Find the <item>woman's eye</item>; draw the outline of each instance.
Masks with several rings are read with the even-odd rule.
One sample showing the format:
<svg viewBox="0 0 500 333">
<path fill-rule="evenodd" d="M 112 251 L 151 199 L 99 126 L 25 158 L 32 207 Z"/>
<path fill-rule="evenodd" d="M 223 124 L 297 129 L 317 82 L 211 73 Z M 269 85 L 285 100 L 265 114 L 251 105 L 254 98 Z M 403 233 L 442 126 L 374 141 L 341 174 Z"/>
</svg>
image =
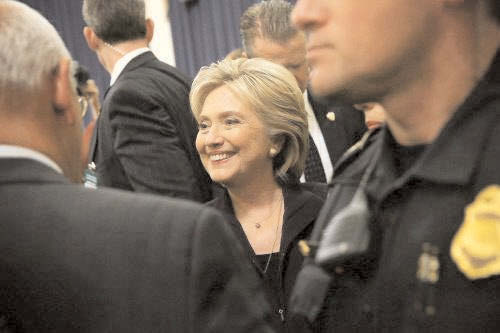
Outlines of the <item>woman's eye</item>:
<svg viewBox="0 0 500 333">
<path fill-rule="evenodd" d="M 226 119 L 225 120 L 225 124 L 228 125 L 233 125 L 238 124 L 241 122 L 238 119 L 234 118 L 228 118 Z"/>
<path fill-rule="evenodd" d="M 207 123 L 203 122 L 202 122 L 198 124 L 198 129 L 200 130 L 204 130 L 208 128 L 209 127 Z"/>
</svg>

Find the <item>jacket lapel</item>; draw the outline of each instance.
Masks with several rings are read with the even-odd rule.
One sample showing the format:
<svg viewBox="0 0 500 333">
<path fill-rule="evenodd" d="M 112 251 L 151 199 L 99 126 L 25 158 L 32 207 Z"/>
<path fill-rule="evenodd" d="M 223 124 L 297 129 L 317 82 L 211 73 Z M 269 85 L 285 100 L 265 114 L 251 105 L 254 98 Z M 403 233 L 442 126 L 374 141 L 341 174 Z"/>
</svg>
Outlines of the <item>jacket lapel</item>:
<svg viewBox="0 0 500 333">
<path fill-rule="evenodd" d="M 300 187 L 289 187 L 284 189 L 285 211 L 283 231 L 284 229 L 285 231 L 282 236 L 281 250 L 286 251 L 293 241 L 303 231 L 314 222 L 325 200 L 311 191 L 307 190 L 301 190 Z M 326 196 L 326 186 L 324 186 L 325 194 Z M 303 188 L 306 185 L 302 184 Z"/>
<path fill-rule="evenodd" d="M 231 200 L 227 191 L 224 189 L 217 198 L 208 203 L 211 206 L 215 208 L 224 213 L 226 219 L 231 226 L 238 239 L 240 239 L 245 245 L 242 244 L 248 254 L 249 258 L 254 258 L 255 254 L 247 237 L 240 223 L 236 218 L 232 204 Z"/>
</svg>

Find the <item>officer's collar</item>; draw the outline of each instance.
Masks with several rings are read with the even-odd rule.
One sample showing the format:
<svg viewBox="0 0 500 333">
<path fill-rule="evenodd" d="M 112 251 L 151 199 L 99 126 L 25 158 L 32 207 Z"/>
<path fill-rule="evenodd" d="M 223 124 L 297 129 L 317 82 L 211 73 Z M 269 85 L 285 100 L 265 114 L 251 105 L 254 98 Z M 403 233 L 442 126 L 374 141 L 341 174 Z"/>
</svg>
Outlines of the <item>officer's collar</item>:
<svg viewBox="0 0 500 333">
<path fill-rule="evenodd" d="M 435 141 L 429 145 L 422 155 L 416 162 L 414 166 L 407 171 L 403 178 L 416 178 L 435 182 L 462 185 L 468 183 L 474 171 L 484 147 L 488 144 L 498 144 L 487 141 L 490 136 L 490 132 L 497 122 L 498 112 L 495 108 L 494 104 L 498 105 L 500 86 L 500 50 L 496 55 L 490 68 L 483 78 L 461 106 L 457 110 L 445 126 Z M 388 129 L 386 129 L 382 139 L 383 143 L 381 149 L 387 149 Z M 383 153 L 381 163 L 377 169 L 381 169 L 384 162 Z"/>
</svg>

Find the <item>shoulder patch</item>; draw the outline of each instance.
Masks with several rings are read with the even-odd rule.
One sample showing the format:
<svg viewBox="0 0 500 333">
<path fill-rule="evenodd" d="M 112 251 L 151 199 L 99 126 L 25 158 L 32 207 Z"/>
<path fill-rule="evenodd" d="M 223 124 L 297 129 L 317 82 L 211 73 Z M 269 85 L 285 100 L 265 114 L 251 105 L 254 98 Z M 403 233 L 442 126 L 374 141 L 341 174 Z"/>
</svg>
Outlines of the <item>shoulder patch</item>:
<svg viewBox="0 0 500 333">
<path fill-rule="evenodd" d="M 451 257 L 461 272 L 469 279 L 476 279 L 485 278 L 500 274 L 500 186 L 496 185 L 490 185 L 484 189 L 478 194 L 473 202 L 466 207 L 464 221 L 452 240 L 450 251 Z"/>
</svg>

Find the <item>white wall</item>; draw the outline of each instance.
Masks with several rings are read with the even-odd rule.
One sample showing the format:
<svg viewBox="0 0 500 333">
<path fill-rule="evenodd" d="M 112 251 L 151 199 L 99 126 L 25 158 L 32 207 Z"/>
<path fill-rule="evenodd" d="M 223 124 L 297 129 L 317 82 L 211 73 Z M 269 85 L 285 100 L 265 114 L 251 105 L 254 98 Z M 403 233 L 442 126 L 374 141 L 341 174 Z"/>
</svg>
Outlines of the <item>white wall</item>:
<svg viewBox="0 0 500 333">
<path fill-rule="evenodd" d="M 175 67 L 175 59 L 172 36 L 168 14 L 168 0 L 145 0 L 146 8 L 146 17 L 150 18 L 154 21 L 155 29 L 153 39 L 150 44 L 150 47 L 156 56 L 161 60 Z"/>
</svg>

